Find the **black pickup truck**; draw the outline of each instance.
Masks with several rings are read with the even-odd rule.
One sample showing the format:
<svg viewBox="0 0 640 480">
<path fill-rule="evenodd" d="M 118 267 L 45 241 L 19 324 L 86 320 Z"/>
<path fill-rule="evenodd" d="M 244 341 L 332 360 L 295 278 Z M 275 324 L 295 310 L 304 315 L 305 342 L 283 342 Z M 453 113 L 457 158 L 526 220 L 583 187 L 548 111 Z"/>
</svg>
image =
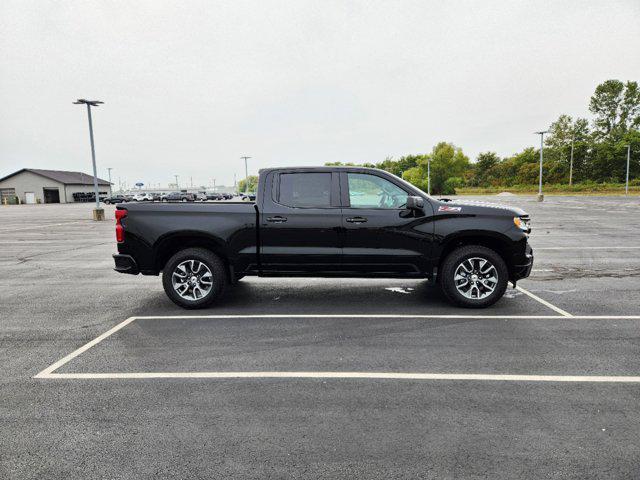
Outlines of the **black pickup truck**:
<svg viewBox="0 0 640 480">
<path fill-rule="evenodd" d="M 310 168 L 274 168 L 260 171 L 256 201 L 195 204 L 118 204 L 116 212 L 116 233 L 119 254 L 114 255 L 116 271 L 131 274 L 158 275 L 161 271 L 164 290 L 171 300 L 184 308 L 202 308 L 219 299 L 227 287 L 247 275 L 258 276 L 424 278 L 439 284 L 449 301 L 464 307 L 483 307 L 493 304 L 503 296 L 509 280 L 513 283 L 529 275 L 533 261 L 532 249 L 528 244 L 529 216 L 521 209 L 475 202 L 438 200 L 429 196 L 409 183 L 385 171 L 354 167 L 314 167 Z"/>
</svg>

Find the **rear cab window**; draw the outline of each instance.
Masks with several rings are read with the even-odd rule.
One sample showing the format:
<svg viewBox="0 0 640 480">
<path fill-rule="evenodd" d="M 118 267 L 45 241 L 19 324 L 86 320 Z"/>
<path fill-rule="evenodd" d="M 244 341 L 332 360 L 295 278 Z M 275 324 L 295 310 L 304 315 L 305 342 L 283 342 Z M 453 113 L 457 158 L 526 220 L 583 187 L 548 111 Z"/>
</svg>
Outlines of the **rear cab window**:
<svg viewBox="0 0 640 480">
<path fill-rule="evenodd" d="M 301 172 L 299 173 L 283 173 L 279 175 L 279 183 L 277 193 L 277 203 L 285 206 L 303 208 L 331 208 L 332 172 Z"/>
</svg>

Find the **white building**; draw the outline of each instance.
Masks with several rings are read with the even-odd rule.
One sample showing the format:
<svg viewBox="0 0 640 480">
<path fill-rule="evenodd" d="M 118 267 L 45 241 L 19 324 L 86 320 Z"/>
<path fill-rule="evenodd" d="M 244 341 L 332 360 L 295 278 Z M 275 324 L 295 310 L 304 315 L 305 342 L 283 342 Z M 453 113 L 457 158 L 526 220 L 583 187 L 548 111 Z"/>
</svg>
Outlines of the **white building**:
<svg viewBox="0 0 640 480">
<path fill-rule="evenodd" d="M 5 199 L 11 200 L 16 197 L 23 203 L 66 203 L 88 201 L 94 194 L 93 176 L 80 172 L 34 169 L 24 168 L 0 179 L 0 203 L 5 203 Z M 98 178 L 99 193 L 101 197 L 111 195 L 111 186 L 109 182 Z"/>
</svg>

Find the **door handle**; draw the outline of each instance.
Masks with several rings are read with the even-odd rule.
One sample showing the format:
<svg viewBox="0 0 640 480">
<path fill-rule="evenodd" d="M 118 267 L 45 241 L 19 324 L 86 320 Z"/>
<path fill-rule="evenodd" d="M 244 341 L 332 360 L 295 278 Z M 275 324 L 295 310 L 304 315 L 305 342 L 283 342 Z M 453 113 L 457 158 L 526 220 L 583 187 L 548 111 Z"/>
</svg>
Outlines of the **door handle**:
<svg viewBox="0 0 640 480">
<path fill-rule="evenodd" d="M 359 216 L 357 217 L 348 218 L 345 220 L 349 223 L 363 223 L 367 222 L 367 218 Z"/>
<path fill-rule="evenodd" d="M 268 222 L 277 223 L 283 223 L 287 221 L 287 217 L 279 216 L 280 215 L 277 216 L 269 217 L 266 219 Z"/>
</svg>

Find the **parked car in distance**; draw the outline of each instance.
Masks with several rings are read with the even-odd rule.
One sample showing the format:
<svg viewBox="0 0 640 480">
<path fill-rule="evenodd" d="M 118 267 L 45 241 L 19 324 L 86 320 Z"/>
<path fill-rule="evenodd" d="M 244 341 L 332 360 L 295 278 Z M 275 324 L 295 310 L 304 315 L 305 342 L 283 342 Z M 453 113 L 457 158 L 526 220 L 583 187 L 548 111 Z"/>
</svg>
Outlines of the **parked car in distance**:
<svg viewBox="0 0 640 480">
<path fill-rule="evenodd" d="M 132 200 L 133 201 L 153 201 L 153 194 L 149 193 L 137 193 L 133 195 Z"/>
<path fill-rule="evenodd" d="M 125 195 L 118 194 L 110 197 L 107 197 L 101 200 L 103 203 L 108 204 L 126 203 L 128 201 Z"/>
<path fill-rule="evenodd" d="M 162 196 L 161 199 L 164 202 L 195 202 L 195 195 L 191 193 L 185 192 L 171 192 L 167 194 Z"/>
<path fill-rule="evenodd" d="M 219 201 L 224 199 L 224 197 L 222 194 L 218 193 L 209 193 L 208 192 L 207 197 L 208 200 Z"/>
<path fill-rule="evenodd" d="M 486 307 L 499 301 L 508 285 L 530 275 L 534 255 L 528 241 L 530 216 L 519 208 L 462 200 L 439 200 L 386 171 L 357 167 L 309 167 L 260 170 L 257 202 L 226 202 L 162 207 L 151 204 L 128 204 L 118 206 L 116 212 L 116 234 L 118 254 L 114 255 L 116 272 L 161 276 L 167 297 L 184 308 L 203 308 L 218 300 L 226 288 L 245 276 L 423 278 L 440 285 L 446 298 L 456 305 L 472 308 Z"/>
<path fill-rule="evenodd" d="M 203 191 L 202 192 L 198 192 L 195 194 L 195 200 L 198 201 L 207 201 L 208 197 L 207 193 Z"/>
<path fill-rule="evenodd" d="M 245 193 L 241 194 L 241 200 L 244 201 L 255 201 L 256 199 L 256 194 L 254 193 Z"/>
</svg>

